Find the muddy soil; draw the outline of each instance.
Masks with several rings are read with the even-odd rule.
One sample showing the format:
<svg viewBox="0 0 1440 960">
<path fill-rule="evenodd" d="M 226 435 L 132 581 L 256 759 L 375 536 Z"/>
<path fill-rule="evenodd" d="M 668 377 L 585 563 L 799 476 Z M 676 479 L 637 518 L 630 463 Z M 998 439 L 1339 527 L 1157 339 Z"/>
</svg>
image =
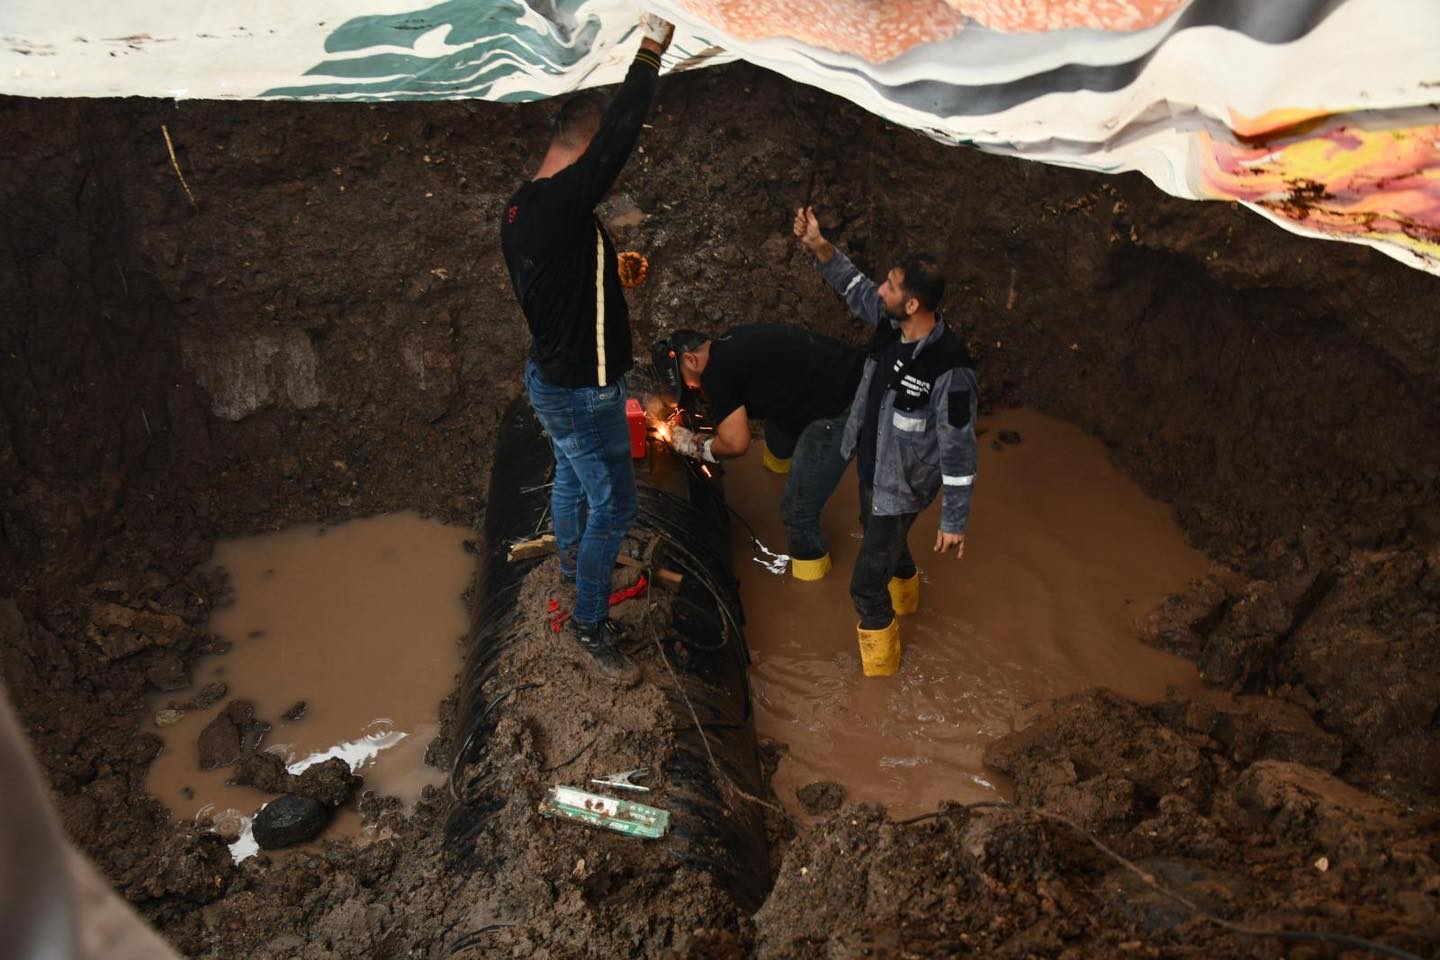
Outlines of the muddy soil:
<svg viewBox="0 0 1440 960">
<path fill-rule="evenodd" d="M 761 955 L 1335 956 L 1334 947 L 1245 936 L 1195 919 L 1077 833 L 1081 827 L 1201 908 L 1252 927 L 1344 930 L 1431 956 L 1440 937 L 1440 752 L 1440 326 L 1432 309 L 1440 282 L 1361 248 L 1298 239 L 1237 208 L 1169 199 L 1135 176 L 1105 178 L 942 147 L 752 67 L 738 66 L 667 80 L 638 154 L 608 201 L 618 243 L 650 257 L 650 279 L 631 300 L 639 339 L 669 328 L 784 319 L 857 340 L 859 335 L 785 233 L 814 170 L 814 202 L 831 237 L 871 271 L 912 245 L 940 251 L 950 279 L 949 311 L 976 353 L 987 407 L 1028 406 L 1076 423 L 1108 444 L 1117 465 L 1175 508 L 1188 537 L 1218 563 L 1213 575 L 1156 612 L 1150 640 L 1197 660 L 1209 689 L 1146 708 L 1098 690 L 1064 700 L 989 756 L 1016 784 L 1017 808 L 957 810 L 908 825 L 855 805 L 792 840 L 777 826 L 775 891 L 753 920 L 725 913 L 705 890 L 667 899 L 666 886 L 635 884 L 595 900 L 610 848 L 550 850 L 554 859 L 469 871 L 446 865 L 440 826 L 453 801 L 432 791 L 409 818 L 374 797 L 361 804 L 386 840 L 234 866 L 225 847 L 144 794 L 145 771 L 160 742 L 145 730 L 147 692 L 175 685 L 215 642 L 204 627 L 225 586 L 200 572 L 217 537 L 407 509 L 479 529 L 496 425 L 518 382 L 527 339 L 499 257 L 495 226 L 507 192 L 540 155 L 551 107 L 475 103 L 385 106 L 0 100 L 0 236 L 0 485 L 0 669 L 51 782 L 66 829 L 117 887 L 190 956 L 444 956 L 459 935 L 502 920 L 493 877 L 528 875 L 511 909 L 570 912 L 551 941 L 505 932 L 507 953 Z M 199 208 L 192 210 L 170 167 L 158 126 L 167 124 Z"/>
</svg>

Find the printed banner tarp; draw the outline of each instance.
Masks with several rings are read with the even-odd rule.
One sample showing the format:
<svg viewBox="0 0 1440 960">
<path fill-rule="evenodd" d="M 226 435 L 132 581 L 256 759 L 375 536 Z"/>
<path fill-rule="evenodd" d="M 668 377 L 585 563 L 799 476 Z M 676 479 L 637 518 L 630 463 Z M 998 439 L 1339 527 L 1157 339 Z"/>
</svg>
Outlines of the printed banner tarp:
<svg viewBox="0 0 1440 960">
<path fill-rule="evenodd" d="M 1137 170 L 1177 197 L 1237 200 L 1299 234 L 1368 243 L 1413 266 L 1440 274 L 1440 0 L 657 0 L 644 5 L 679 25 L 664 66 L 667 73 L 741 58 L 848 98 L 875 113 L 948 143 L 1105 172 Z M 532 100 L 619 80 L 633 47 L 638 6 L 617 0 L 454 0 L 430 5 L 412 0 L 219 0 L 172 5 L 150 0 L 7 0 L 0 12 L 0 92 L 28 96 L 149 96 L 175 98 L 360 100 L 479 98 L 508 102 Z"/>
</svg>

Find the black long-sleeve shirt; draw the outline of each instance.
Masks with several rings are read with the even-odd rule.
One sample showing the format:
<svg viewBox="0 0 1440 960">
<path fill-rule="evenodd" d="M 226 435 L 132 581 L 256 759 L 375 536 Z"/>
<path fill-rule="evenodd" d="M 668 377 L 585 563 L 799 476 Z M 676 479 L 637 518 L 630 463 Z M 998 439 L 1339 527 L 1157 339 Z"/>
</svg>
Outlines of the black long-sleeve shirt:
<svg viewBox="0 0 1440 960">
<path fill-rule="evenodd" d="M 618 274 L 614 245 L 594 211 L 624 166 L 639 135 L 655 90 L 659 57 L 642 48 L 605 113 L 590 145 L 577 161 L 548 178 L 528 181 L 510 198 L 501 220 L 501 245 L 515 292 L 532 334 L 531 356 L 546 384 L 570 388 L 602 386 L 615 381 L 632 367 L 633 359 L 628 309 Z"/>
</svg>

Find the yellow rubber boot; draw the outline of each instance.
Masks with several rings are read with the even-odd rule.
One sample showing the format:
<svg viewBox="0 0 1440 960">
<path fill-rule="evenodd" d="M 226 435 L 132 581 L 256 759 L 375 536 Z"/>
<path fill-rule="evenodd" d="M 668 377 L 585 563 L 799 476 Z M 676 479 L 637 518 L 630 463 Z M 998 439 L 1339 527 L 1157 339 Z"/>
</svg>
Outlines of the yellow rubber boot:
<svg viewBox="0 0 1440 960">
<path fill-rule="evenodd" d="M 876 630 L 867 630 L 857 625 L 858 638 L 864 676 L 889 676 L 898 672 L 901 656 L 901 645 L 898 619 L 893 619 L 887 627 Z"/>
<path fill-rule="evenodd" d="M 831 556 L 827 553 L 820 558 L 810 560 L 791 558 L 791 573 L 795 579 L 805 581 L 816 581 L 824 578 L 832 568 Z"/>
<path fill-rule="evenodd" d="M 913 614 L 918 610 L 920 589 L 920 575 L 918 571 L 907 580 L 892 576 L 888 584 L 888 588 L 894 610 L 897 615 L 908 615 Z"/>
<path fill-rule="evenodd" d="M 763 450 L 763 463 L 766 468 L 772 472 L 781 475 L 788 475 L 791 467 L 792 458 L 786 458 L 782 459 L 777 457 L 772 454 L 767 446 Z"/>
</svg>

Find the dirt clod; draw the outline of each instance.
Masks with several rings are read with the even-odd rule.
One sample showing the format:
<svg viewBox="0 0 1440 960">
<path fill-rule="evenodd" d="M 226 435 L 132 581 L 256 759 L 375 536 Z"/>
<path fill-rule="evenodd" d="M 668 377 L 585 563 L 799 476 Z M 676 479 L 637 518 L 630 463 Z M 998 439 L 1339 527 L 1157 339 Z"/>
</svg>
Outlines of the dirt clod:
<svg viewBox="0 0 1440 960">
<path fill-rule="evenodd" d="M 271 725 L 255 718 L 253 703 L 245 700 L 233 700 L 203 728 L 198 738 L 199 763 L 202 770 L 211 770 L 231 766 L 242 758 L 255 752 Z"/>
<path fill-rule="evenodd" d="M 839 809 L 844 800 L 845 792 L 841 785 L 830 781 L 821 781 L 804 785 L 796 790 L 797 798 L 808 813 L 815 814 L 831 813 Z"/>
<path fill-rule="evenodd" d="M 339 758 L 331 758 L 306 768 L 295 780 L 292 792 L 311 798 L 329 807 L 337 807 L 347 803 L 363 784 L 363 778 L 352 773 L 347 763 Z"/>
</svg>

